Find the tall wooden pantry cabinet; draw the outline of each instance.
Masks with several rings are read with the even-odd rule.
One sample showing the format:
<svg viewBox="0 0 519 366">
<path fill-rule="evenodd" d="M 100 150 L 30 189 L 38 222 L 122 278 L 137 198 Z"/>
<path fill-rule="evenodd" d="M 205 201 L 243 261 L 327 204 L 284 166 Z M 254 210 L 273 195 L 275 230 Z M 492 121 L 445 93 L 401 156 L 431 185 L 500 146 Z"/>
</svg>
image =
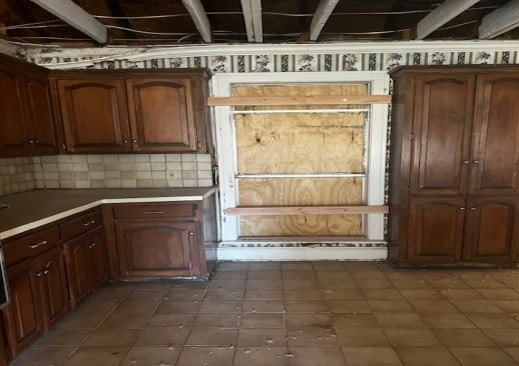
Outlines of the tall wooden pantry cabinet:
<svg viewBox="0 0 519 366">
<path fill-rule="evenodd" d="M 518 260 L 519 192 L 519 66 L 487 66 L 467 67 L 440 66 L 436 67 L 400 67 L 390 72 L 394 82 L 391 141 L 390 176 L 389 261 L 396 264 L 440 264 L 513 263 Z"/>
</svg>

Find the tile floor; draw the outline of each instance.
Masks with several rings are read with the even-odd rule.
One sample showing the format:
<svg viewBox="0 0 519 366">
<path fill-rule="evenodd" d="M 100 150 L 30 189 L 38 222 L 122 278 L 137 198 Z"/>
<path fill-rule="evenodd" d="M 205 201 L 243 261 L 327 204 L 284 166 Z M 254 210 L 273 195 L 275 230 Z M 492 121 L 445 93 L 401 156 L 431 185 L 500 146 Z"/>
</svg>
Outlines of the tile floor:
<svg viewBox="0 0 519 366">
<path fill-rule="evenodd" d="M 383 263 L 361 262 L 224 262 L 219 264 L 210 283 L 180 282 L 114 283 L 101 289 L 14 361 L 11 365 L 119 366 L 123 365 L 192 366 L 278 366 L 369 366 L 373 365 L 440 366 L 496 366 L 519 365 L 519 269 L 463 270 L 395 270 Z"/>
</svg>

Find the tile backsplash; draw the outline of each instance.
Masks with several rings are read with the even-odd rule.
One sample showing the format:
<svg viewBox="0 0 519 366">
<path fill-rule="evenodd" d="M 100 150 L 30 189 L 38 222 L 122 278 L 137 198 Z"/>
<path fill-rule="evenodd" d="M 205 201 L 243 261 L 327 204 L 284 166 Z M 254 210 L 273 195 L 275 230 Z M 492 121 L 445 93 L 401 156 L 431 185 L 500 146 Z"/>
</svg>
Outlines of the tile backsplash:
<svg viewBox="0 0 519 366">
<path fill-rule="evenodd" d="M 105 155 L 62 155 L 5 159 L 0 159 L 0 195 L 26 191 L 36 188 L 117 188 L 202 187 L 213 185 L 211 156 L 207 154 L 109 154 Z"/>
</svg>

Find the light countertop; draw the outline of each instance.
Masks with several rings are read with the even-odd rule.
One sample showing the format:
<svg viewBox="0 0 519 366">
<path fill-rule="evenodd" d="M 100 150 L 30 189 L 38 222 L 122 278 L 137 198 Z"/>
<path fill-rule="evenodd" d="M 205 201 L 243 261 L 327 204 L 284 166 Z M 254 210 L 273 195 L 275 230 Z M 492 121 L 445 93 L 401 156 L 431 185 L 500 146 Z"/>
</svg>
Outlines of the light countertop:
<svg viewBox="0 0 519 366">
<path fill-rule="evenodd" d="M 89 209 L 105 203 L 167 202 L 190 201 L 201 201 L 217 191 L 215 187 L 202 187 L 200 188 L 143 188 L 127 189 L 123 188 L 109 189 L 90 189 L 36 190 L 4 196 L 0 196 L 0 203 L 9 204 L 9 208 L 0 209 L 0 239 L 4 239 Z"/>
</svg>

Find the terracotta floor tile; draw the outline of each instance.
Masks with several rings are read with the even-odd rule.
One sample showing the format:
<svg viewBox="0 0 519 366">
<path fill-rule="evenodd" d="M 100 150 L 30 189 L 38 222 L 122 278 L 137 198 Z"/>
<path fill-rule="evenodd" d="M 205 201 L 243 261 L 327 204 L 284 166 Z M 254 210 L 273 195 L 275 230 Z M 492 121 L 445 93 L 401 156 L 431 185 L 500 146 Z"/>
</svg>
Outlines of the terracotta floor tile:
<svg viewBox="0 0 519 366">
<path fill-rule="evenodd" d="M 251 300 L 249 301 L 245 300 L 243 304 L 243 312 L 283 312 L 284 308 L 283 301 L 279 300 Z"/>
<path fill-rule="evenodd" d="M 67 366 L 90 366 L 94 365 L 113 366 L 118 366 L 130 349 L 127 347 L 80 347 L 65 364 Z"/>
<path fill-rule="evenodd" d="M 347 366 L 403 366 L 397 354 L 393 348 L 387 347 L 342 347 L 342 350 Z"/>
<path fill-rule="evenodd" d="M 136 346 L 162 346 L 179 345 L 183 345 L 187 337 L 190 328 L 168 327 L 152 327 L 146 326 L 142 331 L 138 337 L 135 343 Z"/>
<path fill-rule="evenodd" d="M 273 313 L 244 313 L 241 318 L 239 326 L 242 328 L 284 328 L 284 318 L 283 314 Z"/>
<path fill-rule="evenodd" d="M 230 271 L 243 271 L 249 269 L 249 264 L 245 262 L 221 262 L 216 265 L 215 272 Z M 253 265 L 263 264 L 261 263 L 250 263 Z"/>
<path fill-rule="evenodd" d="M 204 300 L 201 305 L 198 311 L 200 313 L 236 313 L 241 311 L 242 305 L 242 301 L 228 301 L 224 300 L 216 301 Z"/>
<path fill-rule="evenodd" d="M 324 312 L 328 311 L 328 305 L 326 301 L 322 300 L 298 300 L 296 301 L 285 301 L 285 310 L 288 312 Z"/>
<path fill-rule="evenodd" d="M 331 318 L 332 325 L 336 328 L 376 328 L 380 327 L 380 326 L 374 314 L 361 314 L 345 313 L 343 314 L 333 314 Z"/>
<path fill-rule="evenodd" d="M 439 290 L 440 294 L 450 300 L 481 300 L 485 298 L 477 291 L 469 288 L 465 289 L 450 288 L 448 289 L 443 289 Z"/>
<path fill-rule="evenodd" d="M 337 334 L 333 328 L 325 328 L 315 327 L 311 328 L 288 329 L 287 334 L 288 346 L 338 346 Z"/>
<path fill-rule="evenodd" d="M 450 278 L 434 279 L 427 279 L 427 282 L 433 287 L 439 290 L 442 289 L 468 289 L 469 285 L 462 280 L 458 278 L 452 278 L 448 277 Z"/>
<path fill-rule="evenodd" d="M 248 272 L 246 271 L 222 271 L 220 272 L 216 272 L 212 274 L 212 279 L 216 280 L 229 279 L 233 279 L 242 280 L 247 278 Z"/>
<path fill-rule="evenodd" d="M 381 271 L 377 268 L 376 268 L 361 270 L 349 267 L 351 265 L 353 265 L 353 263 L 349 264 L 345 264 L 347 271 L 351 274 L 354 279 L 359 280 L 365 279 L 374 280 L 382 280 L 387 279 L 386 275 Z"/>
<path fill-rule="evenodd" d="M 285 300 L 323 300 L 323 290 L 319 289 L 284 289 L 283 291 Z"/>
<path fill-rule="evenodd" d="M 453 312 L 455 313 L 460 311 L 454 307 L 450 301 L 446 300 L 409 300 L 409 302 L 412 306 L 416 312 L 421 313 L 431 312 L 442 313 L 449 313 Z"/>
<path fill-rule="evenodd" d="M 342 346 L 353 347 L 387 346 L 391 346 L 382 329 L 376 328 L 337 328 L 336 330 L 339 344 Z"/>
<path fill-rule="evenodd" d="M 410 347 L 408 348 L 398 348 L 397 352 L 405 366 L 459 366 L 461 365 L 451 353 L 448 349 L 441 347 Z"/>
<path fill-rule="evenodd" d="M 184 314 L 153 314 L 148 321 L 147 326 L 154 327 L 188 327 L 192 326 L 195 318 L 196 314 L 190 313 Z"/>
<path fill-rule="evenodd" d="M 240 313 L 200 313 L 196 315 L 192 326 L 201 327 L 219 327 L 234 328 L 238 327 L 238 324 L 241 317 Z"/>
<path fill-rule="evenodd" d="M 463 313 L 501 313 L 504 311 L 494 304 L 493 301 L 487 300 L 451 300 L 452 304 Z"/>
<path fill-rule="evenodd" d="M 234 346 L 236 343 L 238 333 L 238 329 L 224 328 L 191 328 L 190 332 L 185 343 L 186 346 Z"/>
<path fill-rule="evenodd" d="M 315 279 L 283 279 L 283 288 L 286 289 L 312 289 L 319 288 L 320 286 L 320 282 L 319 282 Z"/>
<path fill-rule="evenodd" d="M 221 300 L 242 300 L 244 297 L 244 289 L 208 289 L 205 293 L 204 300 L 212 300 L 216 301 Z"/>
<path fill-rule="evenodd" d="M 279 262 L 251 262 L 249 265 L 249 272 L 260 270 L 281 270 L 281 263 Z"/>
<path fill-rule="evenodd" d="M 313 267 L 312 262 L 282 262 L 281 264 L 281 268 L 283 271 L 292 270 L 313 270 Z"/>
<path fill-rule="evenodd" d="M 519 301 L 513 300 L 495 300 L 494 302 L 496 306 L 500 308 L 504 311 L 510 313 L 519 313 Z"/>
<path fill-rule="evenodd" d="M 150 313 L 137 313 L 131 314 L 117 313 L 113 313 L 107 317 L 99 326 L 103 328 L 110 328 L 123 330 L 124 329 L 140 329 L 144 327 L 150 318 L 152 314 Z"/>
<path fill-rule="evenodd" d="M 482 329 L 501 328 L 508 328 L 510 329 L 515 328 L 519 328 L 519 321 L 516 320 L 515 316 L 508 314 L 467 314 L 471 321 L 478 327 Z"/>
<path fill-rule="evenodd" d="M 457 313 L 422 313 L 421 316 L 423 320 L 429 328 L 474 328 L 476 327 L 465 315 Z"/>
<path fill-rule="evenodd" d="M 159 346 L 155 347 L 134 347 L 130 349 L 128 353 L 119 366 L 155 366 L 160 365 L 164 366 L 168 365 L 173 366 L 175 363 L 180 353 L 182 347 L 164 347 Z"/>
<path fill-rule="evenodd" d="M 445 298 L 435 289 L 428 288 L 422 289 L 421 288 L 417 289 L 411 288 L 413 289 L 402 288 L 400 291 L 404 297 L 410 300 L 444 300 Z"/>
<path fill-rule="evenodd" d="M 491 366 L 489 365 L 509 366 L 516 365 L 516 362 L 505 352 L 499 348 L 481 347 L 451 347 L 450 350 L 463 366 Z"/>
<path fill-rule="evenodd" d="M 330 288 L 328 289 L 322 289 L 322 293 L 325 300 L 364 300 L 367 298 L 364 294 L 360 289 L 352 288 L 348 288 L 336 289 Z"/>
<path fill-rule="evenodd" d="M 482 278 L 470 278 L 464 279 L 464 283 L 465 282 L 471 287 L 477 289 L 492 289 L 505 288 L 506 286 L 501 282 L 496 280 L 496 279 L 489 277 L 486 277 Z"/>
<path fill-rule="evenodd" d="M 58 366 L 63 366 L 68 359 L 79 347 L 74 346 L 34 346 L 24 352 L 15 359 L 9 366 L 47 366 L 51 365 Z"/>
<path fill-rule="evenodd" d="M 267 270 L 260 270 L 256 271 L 249 271 L 247 277 L 248 280 L 265 280 L 267 279 L 271 280 L 275 279 L 276 280 L 281 280 L 281 271 L 279 270 L 265 271 Z"/>
<path fill-rule="evenodd" d="M 198 347 L 192 346 L 182 348 L 180 355 L 175 366 L 193 366 L 197 365 L 212 366 L 229 366 L 233 364 L 232 362 L 235 349 L 228 347 L 210 347 L 202 346 Z"/>
<path fill-rule="evenodd" d="M 94 312 L 83 312 L 81 313 L 73 312 L 69 314 L 62 320 L 56 326 L 63 329 L 70 328 L 95 328 L 101 324 L 110 313 L 102 312 Z"/>
<path fill-rule="evenodd" d="M 426 281 L 426 280 L 418 278 L 414 279 L 399 279 L 391 280 L 391 281 L 396 288 L 403 289 L 429 289 L 433 287 Z"/>
<path fill-rule="evenodd" d="M 320 365 L 333 366 L 344 366 L 345 364 L 344 358 L 339 347 L 301 347 L 289 346 L 289 353 L 291 354 L 290 361 L 290 365 L 305 366 L 316 366 L 316 359 Z"/>
<path fill-rule="evenodd" d="M 367 301 L 363 300 L 329 300 L 328 303 L 329 311 L 333 313 L 371 313 L 372 311 Z"/>
<path fill-rule="evenodd" d="M 282 289 L 283 287 L 283 283 L 281 279 L 277 279 L 253 280 L 249 279 L 246 283 L 246 289 Z"/>
<path fill-rule="evenodd" d="M 289 280 L 304 279 L 302 280 L 311 279 L 315 279 L 317 278 L 314 270 L 313 269 L 311 270 L 285 270 L 281 271 L 283 280 Z"/>
<path fill-rule="evenodd" d="M 210 289 L 216 289 L 220 288 L 231 289 L 236 289 L 245 288 L 246 280 L 244 279 L 237 280 L 235 279 L 223 279 L 219 280 L 213 280 L 208 283 L 207 288 Z"/>
<path fill-rule="evenodd" d="M 282 328 L 270 328 L 272 329 L 262 328 L 258 329 L 252 328 L 244 328 L 239 330 L 238 335 L 237 346 L 256 346 L 261 347 L 282 346 L 286 346 L 287 342 L 286 329 Z"/>
<path fill-rule="evenodd" d="M 77 346 L 81 345 L 88 336 L 92 333 L 93 329 L 68 329 L 54 328 L 47 332 L 34 343 L 35 345 L 70 346 Z"/>
<path fill-rule="evenodd" d="M 344 271 L 345 269 L 343 262 L 337 261 L 318 261 L 316 262 L 312 262 L 312 263 L 314 270 L 319 271 Z"/>
<path fill-rule="evenodd" d="M 381 313 L 379 312 L 374 314 L 377 320 L 381 327 L 386 328 L 425 328 L 426 326 L 421 318 L 418 314 L 412 313 Z"/>
<path fill-rule="evenodd" d="M 519 347 L 504 347 L 503 350 L 511 357 L 517 362 L 519 363 Z"/>
<path fill-rule="evenodd" d="M 292 355 L 288 353 L 287 347 L 237 347 L 233 366 L 288 366 Z M 232 365 L 229 364 L 225 366 Z"/>
<path fill-rule="evenodd" d="M 316 327 L 327 328 L 331 328 L 331 317 L 329 313 L 286 313 L 286 327 L 294 329 Z"/>
<path fill-rule="evenodd" d="M 120 313 L 130 314 L 137 313 L 150 313 L 154 311 L 161 303 L 161 301 L 137 299 L 132 300 L 126 300 L 118 305 L 113 312 Z"/>
<path fill-rule="evenodd" d="M 246 301 L 251 300 L 282 300 L 283 298 L 283 291 L 280 289 L 247 289 L 245 293 L 245 299 Z"/>
<path fill-rule="evenodd" d="M 346 280 L 340 279 L 333 279 L 319 278 L 317 279 L 319 287 L 325 289 L 333 289 L 344 288 L 349 289 L 354 288 L 358 288 L 357 282 L 355 280 L 351 279 Z"/>
<path fill-rule="evenodd" d="M 146 300 L 161 301 L 166 295 L 169 291 L 165 289 L 155 289 L 151 290 L 134 290 L 130 293 L 126 299 L 127 300 Z"/>
<path fill-rule="evenodd" d="M 100 346 L 121 347 L 132 346 L 141 330 L 135 329 L 126 329 L 122 331 L 118 329 L 101 328 L 96 330 L 88 336 L 82 345 L 85 346 Z"/>
<path fill-rule="evenodd" d="M 413 309 L 407 301 L 403 300 L 368 300 L 369 306 L 373 312 L 389 312 L 408 313 L 413 311 Z"/>
<path fill-rule="evenodd" d="M 160 314 L 167 314 L 190 313 L 197 313 L 201 306 L 203 302 L 198 300 L 193 301 L 183 300 L 165 300 L 156 307 L 155 313 Z"/>
<path fill-rule="evenodd" d="M 434 329 L 432 330 L 441 343 L 448 347 L 490 347 L 495 346 L 494 342 L 488 337 L 482 331 L 478 329 L 451 329 L 446 328 L 442 329 Z"/>
<path fill-rule="evenodd" d="M 503 347 L 519 347 L 519 329 L 484 329 L 484 333 L 494 341 L 498 346 Z"/>
<path fill-rule="evenodd" d="M 427 329 L 415 329 L 393 328 L 384 329 L 384 333 L 388 339 L 391 344 L 395 347 L 428 347 L 441 346 L 437 338 L 431 330 Z"/>
<path fill-rule="evenodd" d="M 404 300 L 404 297 L 401 292 L 397 289 L 362 289 L 362 291 L 367 299 L 372 300 Z"/>
<path fill-rule="evenodd" d="M 385 278 L 377 279 L 373 279 L 355 278 L 354 281 L 360 289 L 393 289 L 395 288 L 394 284 L 387 279 Z"/>
<path fill-rule="evenodd" d="M 485 298 L 489 300 L 519 300 L 519 292 L 516 291 L 511 289 L 478 289 L 477 291 Z"/>
<path fill-rule="evenodd" d="M 319 271 L 319 270 L 314 272 L 317 278 L 322 279 L 331 279 L 348 280 L 352 280 L 353 278 L 350 273 L 349 273 L 344 270 L 329 270 Z"/>
</svg>

